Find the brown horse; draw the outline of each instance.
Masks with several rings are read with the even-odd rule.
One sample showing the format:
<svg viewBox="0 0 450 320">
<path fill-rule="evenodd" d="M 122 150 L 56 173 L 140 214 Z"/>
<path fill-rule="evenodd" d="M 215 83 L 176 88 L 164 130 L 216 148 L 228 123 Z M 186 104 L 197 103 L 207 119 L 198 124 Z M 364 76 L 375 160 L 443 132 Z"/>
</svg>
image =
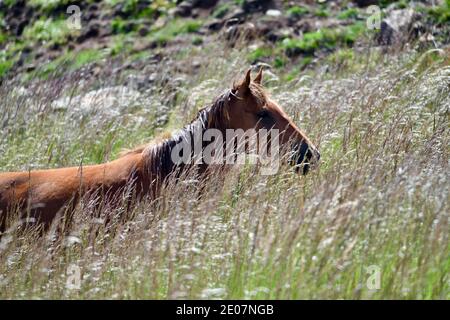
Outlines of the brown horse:
<svg viewBox="0 0 450 320">
<path fill-rule="evenodd" d="M 213 129 L 223 132 L 228 129 L 258 130 L 265 129 L 278 129 L 280 145 L 290 147 L 294 156 L 291 161 L 303 170 L 304 175 L 308 170 L 309 165 L 318 162 L 320 155 L 316 148 L 306 136 L 277 104 L 269 98 L 261 85 L 262 69 L 252 81 L 249 69 L 242 81 L 216 99 L 212 105 L 201 110 L 195 120 L 177 134 L 159 143 L 147 145 L 128 152 L 116 160 L 104 164 L 25 172 L 0 173 L 0 233 L 8 227 L 7 218 L 11 216 L 10 212 L 21 212 L 21 216 L 33 218 L 45 227 L 49 225 L 57 215 L 74 209 L 82 195 L 101 191 L 103 201 L 113 201 L 120 192 L 121 196 L 125 189 L 133 189 L 134 199 L 146 196 L 154 198 L 166 178 L 175 171 L 181 172 L 191 164 L 177 163 L 173 160 L 173 151 L 176 146 L 192 137 L 197 130 L 203 132 L 209 129 Z M 209 164 L 198 164 L 200 171 L 205 172 Z"/>
</svg>

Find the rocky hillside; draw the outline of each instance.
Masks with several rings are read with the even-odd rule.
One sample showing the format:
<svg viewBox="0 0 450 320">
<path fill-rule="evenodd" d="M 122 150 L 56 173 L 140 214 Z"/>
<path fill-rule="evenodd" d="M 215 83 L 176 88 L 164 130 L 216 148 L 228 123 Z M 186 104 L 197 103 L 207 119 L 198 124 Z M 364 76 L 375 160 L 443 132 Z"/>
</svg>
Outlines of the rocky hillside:
<svg viewBox="0 0 450 320">
<path fill-rule="evenodd" d="M 353 51 L 348 49 L 363 50 L 370 48 L 380 48 L 384 51 L 412 48 L 437 48 L 446 47 L 450 40 L 450 0 L 409 1 L 339 0 L 335 1 L 317 0 L 297 1 L 263 0 L 109 0 L 102 1 L 33 0 L 0 0 L 0 78 L 27 81 L 31 79 L 45 79 L 59 71 L 75 71 L 88 66 L 98 73 L 105 61 L 120 60 L 117 67 L 139 71 L 150 62 L 155 63 L 164 59 L 169 61 L 167 71 L 176 74 L 192 74 L 203 63 L 188 54 L 188 60 L 182 53 L 193 47 L 206 51 L 211 44 L 217 42 L 242 50 L 242 57 L 250 64 L 263 63 L 280 70 L 288 79 L 296 76 L 300 71 L 323 63 L 324 59 L 330 59 L 344 64 L 352 59 Z M 143 82 L 152 81 L 146 77 Z"/>
</svg>

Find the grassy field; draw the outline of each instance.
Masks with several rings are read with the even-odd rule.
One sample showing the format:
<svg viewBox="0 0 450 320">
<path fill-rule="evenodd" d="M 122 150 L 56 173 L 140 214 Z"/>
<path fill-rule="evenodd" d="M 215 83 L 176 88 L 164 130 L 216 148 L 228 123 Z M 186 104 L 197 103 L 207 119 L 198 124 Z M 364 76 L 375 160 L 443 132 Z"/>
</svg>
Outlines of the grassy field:
<svg viewBox="0 0 450 320">
<path fill-rule="evenodd" d="M 170 298 L 319 299 L 450 299 L 450 243 L 449 239 L 450 133 L 449 127 L 450 81 L 449 51 L 432 50 L 389 55 L 352 52 L 351 62 L 344 64 L 332 59 L 327 60 L 328 73 L 322 65 L 295 77 L 288 77 L 279 70 L 267 74 L 265 82 L 275 101 L 279 102 L 320 149 L 322 162 L 319 168 L 306 176 L 298 176 L 288 167 L 284 167 L 274 176 L 262 176 L 257 167 L 247 166 L 236 168 L 225 178 L 211 178 L 202 197 L 198 198 L 197 186 L 190 180 L 167 188 L 159 203 L 141 203 L 130 213 L 127 223 L 116 221 L 105 231 L 101 218 L 91 218 L 95 210 L 86 202 L 77 209 L 75 222 L 64 236 L 9 233 L 2 236 L 0 244 L 0 298 L 136 298 L 165 299 Z M 135 99 L 132 89 L 124 94 L 125 108 L 100 107 L 82 113 L 69 103 L 88 91 L 120 85 L 121 78 L 84 78 L 79 74 L 36 81 L 33 87 L 25 89 L 5 82 L 0 88 L 0 166 L 3 171 L 24 170 L 103 162 L 116 157 L 120 150 L 149 141 L 162 132 L 181 127 L 190 120 L 201 106 L 208 103 L 247 67 L 239 49 L 223 50 L 216 48 L 208 52 L 195 52 L 205 61 L 195 78 L 182 80 L 169 112 L 161 104 L 167 92 L 163 81 L 156 80 L 156 89 Z M 125 209 L 104 208 L 97 215 L 121 215 Z M 79 288 L 71 288 L 72 280 L 79 275 Z M 168 118 L 161 123 L 162 114 Z"/>
</svg>

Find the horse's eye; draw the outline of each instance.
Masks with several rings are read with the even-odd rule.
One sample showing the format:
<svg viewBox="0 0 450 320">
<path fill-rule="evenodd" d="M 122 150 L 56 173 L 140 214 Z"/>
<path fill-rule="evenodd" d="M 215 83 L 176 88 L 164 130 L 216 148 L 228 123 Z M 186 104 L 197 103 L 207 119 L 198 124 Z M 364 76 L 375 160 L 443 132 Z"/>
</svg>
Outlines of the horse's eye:
<svg viewBox="0 0 450 320">
<path fill-rule="evenodd" d="M 269 112 L 266 110 L 262 110 L 257 113 L 258 117 L 263 118 L 265 118 L 269 116 Z"/>
</svg>

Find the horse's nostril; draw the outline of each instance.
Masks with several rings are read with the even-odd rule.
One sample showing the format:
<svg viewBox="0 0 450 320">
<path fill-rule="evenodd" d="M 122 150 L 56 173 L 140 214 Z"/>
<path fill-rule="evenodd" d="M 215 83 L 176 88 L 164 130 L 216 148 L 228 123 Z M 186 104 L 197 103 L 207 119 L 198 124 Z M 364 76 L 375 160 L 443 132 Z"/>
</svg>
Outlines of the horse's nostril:
<svg viewBox="0 0 450 320">
<path fill-rule="evenodd" d="M 311 151 L 307 143 L 301 143 L 299 147 L 298 145 L 296 148 L 297 158 L 296 164 L 301 164 L 304 162 L 308 162 L 312 155 Z"/>
<path fill-rule="evenodd" d="M 303 175 L 305 175 L 309 172 L 310 166 L 307 164 L 306 163 L 303 167 L 303 173 L 302 171 Z"/>
<path fill-rule="evenodd" d="M 294 144 L 293 153 L 291 160 L 296 166 L 296 172 L 300 172 L 306 175 L 311 169 L 315 168 L 316 164 L 318 163 L 320 158 L 320 154 L 316 148 L 311 146 L 306 143 L 299 143 L 295 145 Z"/>
</svg>

